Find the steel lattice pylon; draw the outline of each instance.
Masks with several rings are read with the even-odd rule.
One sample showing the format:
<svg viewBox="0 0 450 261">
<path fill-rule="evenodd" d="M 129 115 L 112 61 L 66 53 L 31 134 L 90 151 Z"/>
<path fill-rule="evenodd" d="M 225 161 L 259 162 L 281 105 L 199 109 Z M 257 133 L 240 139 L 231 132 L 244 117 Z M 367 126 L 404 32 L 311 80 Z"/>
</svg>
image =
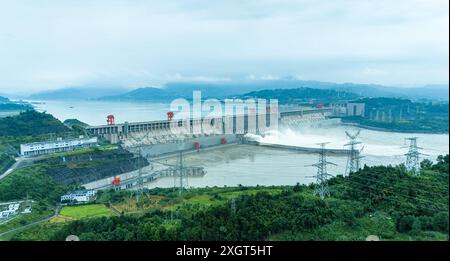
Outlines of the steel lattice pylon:
<svg viewBox="0 0 450 261">
<path fill-rule="evenodd" d="M 406 170 L 416 175 L 420 175 L 420 161 L 419 156 L 422 155 L 427 155 L 420 152 L 419 151 L 420 147 L 417 146 L 417 137 L 411 137 L 405 139 L 410 141 L 410 144 L 408 148 L 408 152 L 405 154 L 406 158 L 406 162 L 405 164 Z"/>
<path fill-rule="evenodd" d="M 327 161 L 326 156 L 327 158 L 325 146 L 328 143 L 319 143 L 320 147 L 319 159 L 318 163 L 311 165 L 316 167 L 317 169 L 317 174 L 312 177 L 316 178 L 316 185 L 315 194 L 320 196 L 321 199 L 324 199 L 325 197 L 330 195 L 330 192 L 328 186 L 328 178 L 332 175 L 327 172 L 327 164 L 335 165 L 336 166 L 334 163 Z"/>
<path fill-rule="evenodd" d="M 353 135 L 346 131 L 345 133 L 350 140 L 347 144 L 343 145 L 350 147 L 349 152 L 346 168 L 345 174 L 348 175 L 351 173 L 357 172 L 360 168 L 361 164 L 360 163 L 360 159 L 364 157 L 359 154 L 361 154 L 362 148 L 358 150 L 356 146 L 362 143 L 356 140 L 360 133 L 360 130 L 359 130 L 354 134 Z"/>
<path fill-rule="evenodd" d="M 186 146 L 185 141 L 186 143 L 186 140 L 181 138 L 176 141 L 176 142 L 178 146 L 178 160 L 177 169 L 179 180 L 179 185 L 178 183 L 179 189 L 179 193 L 181 194 L 184 188 L 188 186 L 188 178 L 187 173 L 184 172 L 183 152 Z M 176 180 L 176 176 L 174 176 L 175 178 Z"/>
<path fill-rule="evenodd" d="M 136 202 L 139 202 L 140 199 L 143 194 L 145 194 L 144 184 L 143 173 L 143 158 L 143 148 L 145 139 L 147 139 L 150 133 L 149 132 L 144 135 L 140 137 L 138 133 L 134 134 L 129 133 L 128 138 L 130 138 L 137 144 L 134 148 L 138 155 L 138 157 L 135 164 L 136 164 L 136 168 L 138 169 L 138 174 L 136 178 L 135 177 L 137 187 L 136 189 L 132 191 L 131 197 L 134 196 L 136 197 Z M 150 167 L 151 171 L 153 168 L 149 160 Z"/>
</svg>

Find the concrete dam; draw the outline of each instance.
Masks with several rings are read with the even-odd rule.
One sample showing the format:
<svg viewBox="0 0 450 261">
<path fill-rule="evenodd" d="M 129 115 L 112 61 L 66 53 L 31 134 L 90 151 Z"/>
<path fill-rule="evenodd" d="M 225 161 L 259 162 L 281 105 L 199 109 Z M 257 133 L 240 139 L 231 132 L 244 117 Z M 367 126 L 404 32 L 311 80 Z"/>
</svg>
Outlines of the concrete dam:
<svg viewBox="0 0 450 261">
<path fill-rule="evenodd" d="M 136 148 L 140 146 L 141 154 L 146 157 L 154 157 L 174 153 L 181 150 L 194 150 L 233 143 L 244 142 L 244 135 L 249 133 L 261 135 L 279 126 L 296 127 L 306 124 L 323 121 L 335 115 L 335 109 L 331 107 L 329 108 L 321 108 L 287 111 L 271 113 L 266 114 L 266 124 L 258 124 L 258 115 L 256 115 L 256 126 L 252 125 L 247 115 L 237 116 L 225 116 L 214 118 L 202 118 L 186 120 L 167 120 L 113 124 L 97 126 L 90 126 L 86 128 L 87 134 L 101 137 L 107 140 L 113 144 L 121 144 L 122 147 L 133 152 L 137 153 Z M 278 124 L 271 124 L 270 119 L 276 119 Z M 176 131 L 181 128 L 184 128 L 184 132 Z M 235 127 L 240 123 L 242 128 Z M 234 127 L 227 129 L 228 124 Z M 192 131 L 195 129 L 200 130 L 199 132 Z"/>
<path fill-rule="evenodd" d="M 276 119 L 276 124 L 253 127 L 247 116 L 228 116 L 213 118 L 204 118 L 185 120 L 185 121 L 169 119 L 168 120 L 112 124 L 97 126 L 90 126 L 86 128 L 88 134 L 103 138 L 114 144 L 118 144 L 125 149 L 133 153 L 150 159 L 152 168 L 144 168 L 142 175 L 137 171 L 128 172 L 119 175 L 122 181 L 120 189 L 131 189 L 142 183 L 148 183 L 162 177 L 176 177 L 181 175 L 192 176 L 203 176 L 207 172 L 200 166 L 184 166 L 182 171 L 175 165 L 162 164 L 161 159 L 172 157 L 178 153 L 191 153 L 229 146 L 236 144 L 245 144 L 264 147 L 269 147 L 280 150 L 289 150 L 301 153 L 318 153 L 318 148 L 311 148 L 259 143 L 246 138 L 245 134 L 255 134 L 260 135 L 279 127 L 285 127 L 296 128 L 306 124 L 326 122 L 335 114 L 335 110 L 331 108 L 317 108 L 311 109 L 285 111 L 266 115 L 268 121 Z M 85 187 L 92 189 L 112 189 L 111 178 L 106 178 L 100 180 L 84 184 Z M 346 155 L 348 150 L 330 150 L 329 153 L 333 154 Z M 241 121 L 242 129 L 234 127 L 227 132 L 226 123 L 235 126 Z M 184 127 L 187 132 L 177 133 L 178 127 Z M 192 133 L 194 128 L 201 129 L 200 133 Z"/>
</svg>

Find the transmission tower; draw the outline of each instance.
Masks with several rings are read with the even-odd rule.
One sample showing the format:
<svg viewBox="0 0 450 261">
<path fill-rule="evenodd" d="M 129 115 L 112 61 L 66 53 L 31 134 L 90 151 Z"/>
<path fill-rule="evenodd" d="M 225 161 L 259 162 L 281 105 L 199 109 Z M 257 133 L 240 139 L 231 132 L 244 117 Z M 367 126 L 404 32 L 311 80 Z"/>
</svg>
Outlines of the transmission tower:
<svg viewBox="0 0 450 261">
<path fill-rule="evenodd" d="M 345 175 L 349 175 L 350 173 L 357 172 L 360 168 L 360 161 L 363 156 L 360 156 L 362 149 L 357 149 L 356 146 L 362 143 L 356 140 L 360 133 L 360 129 L 354 134 L 350 134 L 349 132 L 345 131 L 346 134 L 350 141 L 346 144 L 344 144 L 344 146 L 349 147 L 349 151 L 346 168 Z"/>
<path fill-rule="evenodd" d="M 334 163 L 327 161 L 326 156 L 327 158 L 325 146 L 327 142 L 324 143 L 319 143 L 320 147 L 319 159 L 318 163 L 311 165 L 316 167 L 317 169 L 317 173 L 315 176 L 311 176 L 315 178 L 316 178 L 316 183 L 317 183 L 315 191 L 315 194 L 320 196 L 321 199 L 323 199 L 330 194 L 327 182 L 328 178 L 328 177 L 333 176 L 327 172 L 327 164 L 333 165 L 336 166 Z"/>
<path fill-rule="evenodd" d="M 127 136 L 130 138 L 134 141 L 136 145 L 134 146 L 133 147 L 137 153 L 138 155 L 135 165 L 138 170 L 138 174 L 136 178 L 135 177 L 136 183 L 136 189 L 132 191 L 131 196 L 131 197 L 135 196 L 136 198 L 136 202 L 138 203 L 141 197 L 145 192 L 144 186 L 143 171 L 143 152 L 144 140 L 149 137 L 150 132 L 146 132 L 148 133 L 141 137 L 140 137 L 132 135 Z M 153 166 L 150 166 L 151 170 L 153 169 Z"/>
<path fill-rule="evenodd" d="M 136 179 L 137 185 L 136 183 L 137 187 L 132 193 L 132 197 L 134 194 L 136 198 L 136 202 L 140 202 L 139 201 L 141 197 L 144 193 L 143 183 L 144 183 L 142 175 L 143 174 L 142 155 L 142 146 L 140 145 L 138 149 L 138 157 L 136 162 L 138 170 L 138 175 Z"/>
<path fill-rule="evenodd" d="M 408 151 L 405 155 L 406 156 L 406 160 L 405 167 L 406 165 L 406 170 L 414 174 L 415 175 L 419 175 L 420 173 L 420 163 L 419 156 L 422 155 L 427 155 L 420 152 L 418 151 L 423 148 L 417 146 L 417 137 L 409 137 L 411 138 L 407 138 L 404 140 L 409 140 L 410 143 Z"/>
<path fill-rule="evenodd" d="M 185 139 L 179 138 L 181 139 L 176 140 L 176 141 L 178 148 L 178 152 L 177 165 L 176 167 L 178 175 L 178 180 L 179 194 L 181 194 L 184 188 L 188 186 L 188 175 L 184 171 L 183 150 L 184 152 L 185 146 Z M 175 184 L 177 183 L 176 180 L 177 176 L 174 176 L 175 180 Z"/>
</svg>

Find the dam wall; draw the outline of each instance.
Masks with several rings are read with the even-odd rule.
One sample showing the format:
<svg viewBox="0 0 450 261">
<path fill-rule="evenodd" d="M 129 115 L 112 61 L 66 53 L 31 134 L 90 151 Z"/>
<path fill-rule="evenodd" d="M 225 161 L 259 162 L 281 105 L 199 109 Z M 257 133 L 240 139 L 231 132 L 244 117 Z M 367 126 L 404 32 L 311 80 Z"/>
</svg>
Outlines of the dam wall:
<svg viewBox="0 0 450 261">
<path fill-rule="evenodd" d="M 323 150 L 322 149 L 317 147 L 306 147 L 289 145 L 277 144 L 269 143 L 265 143 L 249 140 L 244 142 L 246 144 L 271 148 L 282 150 L 287 150 L 296 151 L 302 153 L 319 153 Z M 325 148 L 324 150 L 329 154 L 332 154 L 337 156 L 341 155 L 342 156 L 347 156 L 350 152 L 350 150 L 346 149 Z"/>
<path fill-rule="evenodd" d="M 226 134 L 224 135 L 220 135 L 202 136 L 195 138 L 189 138 L 179 143 L 169 142 L 171 143 L 163 143 L 148 145 L 143 145 L 141 149 L 142 156 L 147 157 L 154 157 L 172 154 L 179 152 L 180 150 L 185 151 L 190 151 L 197 150 L 196 144 L 200 145 L 199 150 L 203 149 L 228 144 L 234 144 L 238 143 L 241 139 L 239 135 L 231 134 Z M 127 149 L 131 151 L 137 153 L 136 149 L 131 147 Z"/>
</svg>

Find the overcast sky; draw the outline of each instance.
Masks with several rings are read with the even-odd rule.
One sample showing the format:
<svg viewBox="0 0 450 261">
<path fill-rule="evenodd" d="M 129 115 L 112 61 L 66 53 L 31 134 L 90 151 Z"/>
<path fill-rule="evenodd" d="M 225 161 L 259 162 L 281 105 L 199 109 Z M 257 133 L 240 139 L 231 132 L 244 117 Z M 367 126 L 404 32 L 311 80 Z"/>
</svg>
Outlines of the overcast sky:
<svg viewBox="0 0 450 261">
<path fill-rule="evenodd" d="M 80 0 L 28 0 L 0 0 L 0 93 L 25 92 L 74 86 L 113 86 L 136 87 L 161 85 L 169 81 L 225 81 L 237 79 L 274 79 L 289 75 L 300 79 L 339 82 L 375 83 L 391 85 L 418 85 L 432 83 L 448 83 L 449 55 L 449 0 L 322 0 L 318 1 L 270 0 L 204 0 L 148 1 Z"/>
</svg>

